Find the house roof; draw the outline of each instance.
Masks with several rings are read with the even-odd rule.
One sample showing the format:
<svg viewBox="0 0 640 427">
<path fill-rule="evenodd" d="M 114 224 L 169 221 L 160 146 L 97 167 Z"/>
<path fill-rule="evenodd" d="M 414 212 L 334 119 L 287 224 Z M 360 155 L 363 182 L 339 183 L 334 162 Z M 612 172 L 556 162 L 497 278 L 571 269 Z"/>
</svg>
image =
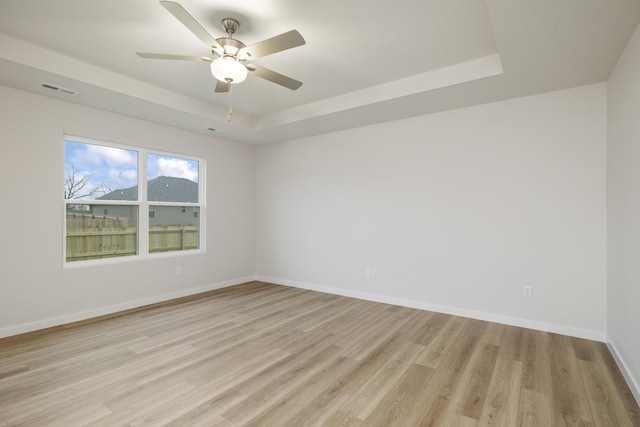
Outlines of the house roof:
<svg viewBox="0 0 640 427">
<path fill-rule="evenodd" d="M 233 85 L 233 118 L 227 123 L 227 94 L 214 92 L 215 82 L 205 61 L 146 60 L 135 55 L 135 51 L 211 57 L 211 50 L 155 0 L 133 2 L 1 0 L 0 9 L 0 83 L 28 91 L 195 131 L 208 135 L 253 144 L 280 141 L 435 112 L 606 81 L 640 19 L 640 0 L 533 1 L 529 0 L 428 0 L 372 1 L 224 0 L 178 0 L 183 7 L 215 38 L 224 35 L 220 22 L 225 17 L 237 18 L 241 24 L 234 37 L 249 45 L 293 29 L 300 31 L 307 44 L 255 60 L 256 64 L 304 82 L 300 89 L 292 91 L 250 74 L 243 83 Z M 78 91 L 75 96 L 63 89 Z"/>
<path fill-rule="evenodd" d="M 192 181 L 184 178 L 161 176 L 147 182 L 148 201 L 180 202 L 183 203 L 198 203 L 198 183 Z M 138 196 L 138 185 L 128 188 L 116 190 L 97 198 L 97 200 L 137 200 Z"/>
</svg>

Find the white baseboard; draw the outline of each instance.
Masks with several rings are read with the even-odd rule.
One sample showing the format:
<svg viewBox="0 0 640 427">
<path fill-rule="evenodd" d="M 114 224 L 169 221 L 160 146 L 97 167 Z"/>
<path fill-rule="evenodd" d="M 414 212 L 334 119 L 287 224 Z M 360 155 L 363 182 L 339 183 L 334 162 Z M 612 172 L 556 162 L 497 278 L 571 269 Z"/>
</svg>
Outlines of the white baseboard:
<svg viewBox="0 0 640 427">
<path fill-rule="evenodd" d="M 75 322 L 115 313 L 156 303 L 167 301 L 174 299 L 240 284 L 256 280 L 253 276 L 215 283 L 195 288 L 187 289 L 127 302 L 61 316 L 8 327 L 0 329 L 0 338 L 11 336 Z"/>
<path fill-rule="evenodd" d="M 236 285 L 256 280 L 276 284 L 366 300 L 460 316 L 560 334 L 604 342 L 608 347 L 627 382 L 636 400 L 640 406 L 640 382 L 634 378 L 613 342 L 611 342 L 600 332 L 567 326 L 465 309 L 456 307 L 432 304 L 425 302 L 387 296 L 378 294 L 354 291 L 264 276 L 250 276 L 155 296 L 66 315 L 8 327 L 0 329 L 0 338 L 6 337 L 89 319 L 161 302 Z"/>
<path fill-rule="evenodd" d="M 256 280 L 326 293 L 350 297 L 371 301 L 431 311 L 498 323 L 565 335 L 602 342 L 605 342 L 605 333 L 598 331 L 551 323 L 484 312 L 471 310 L 457 307 L 434 304 L 426 302 L 394 297 L 372 293 L 355 291 L 300 282 L 265 276 L 257 276 Z"/>
<path fill-rule="evenodd" d="M 628 385 L 634 396 L 637 403 L 640 407 L 640 380 L 633 377 L 627 363 L 625 361 L 621 356 L 614 343 L 607 339 L 606 344 L 615 360 Z"/>
<path fill-rule="evenodd" d="M 354 291 L 264 276 L 250 276 L 155 296 L 66 315 L 8 327 L 0 329 L 0 338 L 38 330 L 84 320 L 160 302 L 244 283 L 255 280 L 332 294 L 389 304 L 425 310 L 471 318 L 538 330 L 605 342 L 605 334 L 601 332 L 544 322 L 465 309 L 457 307 L 433 304 L 423 301 L 418 301 L 371 293 Z"/>
</svg>

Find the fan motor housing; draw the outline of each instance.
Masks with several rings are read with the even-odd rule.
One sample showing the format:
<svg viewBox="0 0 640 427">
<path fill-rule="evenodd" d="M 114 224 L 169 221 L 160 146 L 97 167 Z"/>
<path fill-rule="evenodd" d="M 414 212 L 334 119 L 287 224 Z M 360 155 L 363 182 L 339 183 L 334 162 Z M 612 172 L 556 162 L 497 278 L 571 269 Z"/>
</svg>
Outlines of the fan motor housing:
<svg viewBox="0 0 640 427">
<path fill-rule="evenodd" d="M 228 37 L 223 37 L 215 39 L 223 48 L 225 54 L 235 56 L 239 50 L 246 47 L 245 44 L 235 39 Z M 214 55 L 218 52 L 213 51 Z"/>
</svg>

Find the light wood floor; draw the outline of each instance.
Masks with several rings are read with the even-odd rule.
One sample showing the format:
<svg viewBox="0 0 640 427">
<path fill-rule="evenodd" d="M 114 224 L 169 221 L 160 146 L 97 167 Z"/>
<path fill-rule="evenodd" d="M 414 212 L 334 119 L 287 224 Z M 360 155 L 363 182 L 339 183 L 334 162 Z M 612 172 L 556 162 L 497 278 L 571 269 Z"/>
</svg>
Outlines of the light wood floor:
<svg viewBox="0 0 640 427">
<path fill-rule="evenodd" d="M 605 345 L 601 343 L 509 326 L 256 282 L 106 318 L 0 340 L 0 426 L 161 425 L 190 426 L 485 426 L 640 426 L 640 411 Z"/>
</svg>

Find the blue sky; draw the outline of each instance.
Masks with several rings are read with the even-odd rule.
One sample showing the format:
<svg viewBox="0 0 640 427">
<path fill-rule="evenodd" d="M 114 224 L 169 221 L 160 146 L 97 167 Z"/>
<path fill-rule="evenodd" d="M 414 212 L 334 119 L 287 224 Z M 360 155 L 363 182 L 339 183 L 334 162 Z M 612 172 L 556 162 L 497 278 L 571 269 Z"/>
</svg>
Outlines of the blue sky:
<svg viewBox="0 0 640 427">
<path fill-rule="evenodd" d="M 65 150 L 65 180 L 74 168 L 78 180 L 88 175 L 86 192 L 94 188 L 106 187 L 112 190 L 131 187 L 137 185 L 138 151 L 70 141 L 66 141 Z M 184 178 L 198 182 L 198 161 L 165 155 L 149 153 L 147 157 L 147 179 L 152 179 L 159 176 L 167 176 Z M 105 193 L 95 194 L 96 198 Z"/>
</svg>

